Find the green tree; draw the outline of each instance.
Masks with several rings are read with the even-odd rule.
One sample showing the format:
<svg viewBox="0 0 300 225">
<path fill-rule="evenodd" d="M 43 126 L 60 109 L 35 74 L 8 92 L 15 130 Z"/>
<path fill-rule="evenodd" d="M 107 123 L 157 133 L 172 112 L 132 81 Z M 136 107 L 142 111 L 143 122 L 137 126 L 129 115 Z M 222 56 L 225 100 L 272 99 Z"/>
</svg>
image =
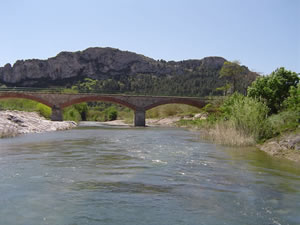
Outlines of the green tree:
<svg viewBox="0 0 300 225">
<path fill-rule="evenodd" d="M 224 96 L 226 96 L 231 88 L 233 86 L 231 84 L 227 83 L 225 85 L 220 87 L 216 88 L 216 91 L 222 91 Z"/>
<path fill-rule="evenodd" d="M 289 91 L 289 97 L 283 101 L 283 106 L 288 110 L 294 111 L 300 114 L 300 84 L 299 82 L 296 89 L 294 86 L 291 86 L 290 90 Z"/>
<path fill-rule="evenodd" d="M 236 61 L 231 62 L 227 61 L 225 61 L 220 71 L 220 78 L 226 78 L 226 79 L 231 85 L 232 90 L 231 92 L 233 93 L 238 90 L 237 89 L 238 76 L 242 74 L 244 71 L 244 69 L 241 65 L 240 67 L 240 62 Z M 224 88 L 226 86 L 225 84 Z"/>
<path fill-rule="evenodd" d="M 76 105 L 73 106 L 75 110 L 77 110 L 81 117 L 82 122 L 83 121 L 86 121 L 88 111 L 88 107 L 87 103 L 83 102 L 85 103 L 74 104 Z"/>
<path fill-rule="evenodd" d="M 79 82 L 77 85 L 77 89 L 81 90 L 79 91 L 88 92 L 92 92 L 99 89 L 100 84 L 98 80 L 94 80 L 90 78 L 85 78 L 83 82 Z"/>
<path fill-rule="evenodd" d="M 107 119 L 108 120 L 110 121 L 115 120 L 117 119 L 118 113 L 115 107 L 113 106 L 109 107 L 109 108 L 105 110 L 105 112 Z"/>
<path fill-rule="evenodd" d="M 285 99 L 290 95 L 289 91 L 291 87 L 296 87 L 299 81 L 299 78 L 297 73 L 290 71 L 286 70 L 282 67 L 273 72 L 268 76 L 260 77 L 255 81 L 252 84 L 248 89 L 248 96 L 259 99 L 265 101 L 266 105 L 270 108 L 270 113 L 276 113 L 282 108 L 282 104 Z"/>
</svg>

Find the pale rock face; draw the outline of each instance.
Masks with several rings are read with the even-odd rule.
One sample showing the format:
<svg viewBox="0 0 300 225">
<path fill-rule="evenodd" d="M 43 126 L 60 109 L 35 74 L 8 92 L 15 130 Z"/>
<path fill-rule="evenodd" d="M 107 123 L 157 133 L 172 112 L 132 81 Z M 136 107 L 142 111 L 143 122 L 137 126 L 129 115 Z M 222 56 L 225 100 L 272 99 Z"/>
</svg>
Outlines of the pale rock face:
<svg viewBox="0 0 300 225">
<path fill-rule="evenodd" d="M 12 67 L 9 63 L 3 67 L 0 67 L 0 82 L 12 85 L 28 86 L 39 83 L 41 81 L 53 81 L 85 77 L 96 79 L 103 79 L 110 77 L 124 75 L 134 75 L 140 73 L 153 74 L 157 75 L 182 74 L 187 70 L 192 70 L 199 66 L 204 66 L 209 69 L 216 68 L 221 68 L 223 64 L 226 60 L 220 57 L 208 57 L 201 60 L 188 60 L 177 62 L 166 62 L 162 60 L 158 61 L 135 53 L 111 48 L 89 48 L 83 51 L 73 52 L 61 52 L 55 57 L 44 60 L 33 59 L 29 60 L 18 60 Z"/>
</svg>

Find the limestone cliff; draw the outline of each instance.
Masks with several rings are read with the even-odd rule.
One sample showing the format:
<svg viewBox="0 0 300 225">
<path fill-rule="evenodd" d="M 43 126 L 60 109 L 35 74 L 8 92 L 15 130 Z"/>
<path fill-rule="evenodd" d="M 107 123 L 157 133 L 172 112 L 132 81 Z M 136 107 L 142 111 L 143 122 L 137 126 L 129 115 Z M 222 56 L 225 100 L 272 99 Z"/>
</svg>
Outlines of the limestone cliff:
<svg viewBox="0 0 300 225">
<path fill-rule="evenodd" d="M 184 74 L 186 69 L 193 69 L 204 64 L 209 68 L 220 68 L 226 60 L 220 57 L 210 57 L 199 60 L 190 60 L 179 62 L 171 62 L 159 61 L 134 53 L 111 48 L 89 48 L 85 50 L 77 52 L 61 52 L 55 57 L 44 60 L 33 59 L 31 60 L 19 60 L 12 66 L 7 63 L 4 67 L 0 67 L 0 81 L 7 84 L 19 84 L 28 85 L 37 83 L 45 79 L 53 81 L 79 77 L 82 76 L 97 79 L 101 79 L 121 75 L 134 75 L 139 73 L 160 75 L 167 74 Z"/>
<path fill-rule="evenodd" d="M 72 85 L 76 82 L 85 78 L 90 78 L 98 80 L 102 80 L 111 79 L 125 83 L 127 78 L 131 76 L 131 81 L 137 74 L 149 75 L 157 77 L 179 77 L 181 83 L 188 79 L 202 78 L 194 84 L 199 86 L 199 82 L 211 91 L 216 87 L 221 86 L 224 81 L 218 81 L 219 75 L 218 73 L 226 60 L 221 57 L 207 57 L 200 60 L 188 60 L 176 62 L 174 61 L 155 60 L 136 53 L 110 48 L 96 48 L 89 48 L 83 51 L 73 52 L 61 52 L 55 57 L 44 60 L 33 59 L 29 60 L 18 60 L 12 67 L 9 63 L 0 68 L 0 82 L 9 86 L 33 86 L 38 87 L 61 86 Z M 189 82 L 187 86 L 194 85 Z M 248 83 L 254 79 L 251 77 Z M 207 79 L 211 80 L 208 84 Z"/>
</svg>

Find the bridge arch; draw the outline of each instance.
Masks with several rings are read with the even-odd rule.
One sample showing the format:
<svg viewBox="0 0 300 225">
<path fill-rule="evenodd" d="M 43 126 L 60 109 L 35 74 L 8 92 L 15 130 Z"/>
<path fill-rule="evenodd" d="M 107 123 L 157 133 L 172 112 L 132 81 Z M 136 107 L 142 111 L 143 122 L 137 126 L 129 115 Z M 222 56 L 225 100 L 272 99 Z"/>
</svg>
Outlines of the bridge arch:
<svg viewBox="0 0 300 225">
<path fill-rule="evenodd" d="M 202 101 L 190 99 L 179 98 L 176 98 L 172 99 L 162 100 L 152 104 L 145 107 L 145 110 L 149 110 L 158 106 L 169 104 L 183 104 L 193 106 L 198 108 L 202 108 L 207 104 L 203 99 Z"/>
<path fill-rule="evenodd" d="M 53 104 L 41 98 L 37 97 L 33 95 L 27 95 L 23 93 L 5 93 L 0 95 L 0 99 L 26 99 L 35 101 L 43 104 L 51 108 L 54 106 Z"/>
<path fill-rule="evenodd" d="M 112 103 L 118 104 L 129 108 L 135 111 L 136 110 L 136 106 L 129 103 L 113 97 L 105 96 L 87 96 L 83 97 L 80 97 L 73 99 L 70 101 L 64 103 L 59 106 L 62 108 L 62 109 L 69 106 L 80 103 L 85 102 L 94 102 L 98 101 Z"/>
</svg>

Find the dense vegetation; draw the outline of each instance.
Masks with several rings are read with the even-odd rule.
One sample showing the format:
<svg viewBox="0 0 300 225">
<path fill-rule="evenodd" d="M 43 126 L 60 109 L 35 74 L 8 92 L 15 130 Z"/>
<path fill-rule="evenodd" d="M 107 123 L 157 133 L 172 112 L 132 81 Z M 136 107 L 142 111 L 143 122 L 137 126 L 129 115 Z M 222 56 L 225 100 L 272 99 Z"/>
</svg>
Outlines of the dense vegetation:
<svg viewBox="0 0 300 225">
<path fill-rule="evenodd" d="M 268 76 L 258 78 L 248 89 L 248 96 L 237 93 L 227 97 L 224 102 L 219 108 L 216 113 L 210 115 L 207 120 L 186 121 L 180 121 L 180 125 L 189 125 L 196 126 L 200 128 L 205 128 L 210 131 L 206 135 L 208 137 L 225 144 L 240 145 L 244 145 L 253 144 L 278 135 L 282 134 L 283 132 L 297 130 L 299 129 L 300 113 L 300 91 L 299 78 L 297 74 L 283 68 L 279 68 Z"/>
<path fill-rule="evenodd" d="M 196 96 L 223 95 L 223 90 L 217 87 L 225 86 L 223 84 L 230 82 L 226 80 L 232 80 L 232 77 L 219 77 L 219 70 L 211 71 L 200 69 L 188 72 L 184 76 L 180 75 L 173 75 L 157 76 L 153 74 L 139 74 L 132 76 L 116 76 L 112 78 L 101 80 L 95 80 L 90 78 L 86 78 L 74 84 L 72 88 L 82 92 L 118 93 L 120 93 L 150 95 L 183 96 Z M 245 94 L 248 85 L 254 80 L 257 74 L 248 71 L 246 67 L 239 66 L 241 73 L 234 79 L 239 79 L 239 82 L 235 82 L 235 90 Z"/>
<path fill-rule="evenodd" d="M 298 75 L 294 72 L 288 71 L 283 68 L 279 68 L 268 76 L 259 78 L 255 81 L 253 83 L 248 89 L 248 96 L 251 97 L 258 98 L 266 103 L 270 110 L 270 114 L 276 113 L 282 109 L 284 100 L 290 95 L 289 90 L 290 92 L 291 87 L 296 88 L 297 84 L 299 81 Z"/>
<path fill-rule="evenodd" d="M 94 80 L 86 77 L 83 81 L 79 81 L 72 87 L 81 92 L 89 92 L 112 93 L 121 93 L 134 94 L 149 95 L 172 96 L 204 96 L 211 95 L 220 94 L 220 91 L 215 89 L 216 84 L 222 85 L 223 80 L 217 81 L 213 78 L 218 74 L 211 74 L 211 79 L 205 78 L 201 76 L 190 74 L 186 76 L 170 76 L 172 77 L 164 76 L 158 77 L 158 76 L 146 74 L 139 74 L 135 76 L 123 77 L 118 80 L 114 78 L 113 79 L 99 80 Z"/>
</svg>

